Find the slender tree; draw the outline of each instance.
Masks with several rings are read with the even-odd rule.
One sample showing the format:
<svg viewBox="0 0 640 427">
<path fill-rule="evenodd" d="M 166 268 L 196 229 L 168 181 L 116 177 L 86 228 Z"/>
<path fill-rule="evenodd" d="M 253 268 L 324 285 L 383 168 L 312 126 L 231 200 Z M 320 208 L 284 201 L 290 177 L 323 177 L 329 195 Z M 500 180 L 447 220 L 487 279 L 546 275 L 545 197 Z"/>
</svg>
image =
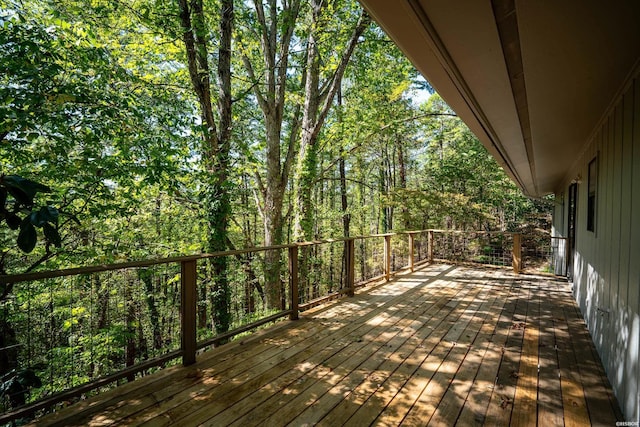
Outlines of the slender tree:
<svg viewBox="0 0 640 427">
<path fill-rule="evenodd" d="M 318 171 L 318 138 L 340 87 L 343 76 L 358 42 L 372 20 L 362 9 L 344 47 L 338 56 L 337 66 L 332 69 L 322 71 L 323 54 L 330 56 L 327 50 L 322 51 L 319 42 L 320 38 L 326 38 L 327 26 L 334 11 L 335 3 L 322 0 L 311 0 L 310 5 L 311 22 L 306 47 L 306 58 L 303 117 L 302 118 L 300 146 L 294 180 L 294 194 L 296 206 L 294 225 L 294 239 L 299 240 L 312 240 L 314 222 L 311 196 Z"/>
<path fill-rule="evenodd" d="M 284 235 L 284 217 L 283 213 L 285 197 L 292 162 L 295 157 L 296 147 L 295 140 L 299 132 L 300 120 L 299 108 L 295 108 L 291 111 L 286 111 L 289 75 L 290 50 L 301 6 L 301 0 L 253 0 L 253 13 L 249 10 L 245 10 L 246 15 L 251 16 L 252 26 L 247 18 L 245 31 L 241 33 L 239 42 L 246 71 L 252 84 L 251 88 L 263 116 L 265 141 L 265 156 L 266 172 L 263 176 L 256 170 L 255 177 L 261 199 L 260 208 L 264 226 L 264 244 L 268 246 L 282 244 Z M 265 277 L 266 285 L 265 294 L 268 306 L 272 308 L 281 308 L 283 301 L 283 287 L 280 280 L 281 256 L 280 251 L 266 251 L 265 256 Z M 255 38 L 260 41 L 256 45 Z M 284 127 L 285 119 L 288 125 Z"/>
<path fill-rule="evenodd" d="M 229 190 L 229 159 L 232 130 L 231 57 L 234 8 L 233 0 L 221 0 L 220 6 L 219 31 L 217 62 L 213 67 L 217 73 L 217 104 L 215 108 L 211 77 L 211 70 L 209 54 L 209 31 L 202 0 L 179 0 L 180 18 L 183 31 L 183 38 L 191 83 L 199 101 L 203 134 L 203 156 L 208 174 L 207 186 L 204 192 L 204 203 L 209 227 L 208 250 L 212 252 L 226 250 L 228 238 L 227 234 L 231 208 Z M 212 262 L 214 287 L 209 290 L 213 308 L 215 329 L 219 332 L 227 331 L 231 321 L 229 312 L 230 296 L 227 273 L 227 257 L 213 257 Z"/>
</svg>

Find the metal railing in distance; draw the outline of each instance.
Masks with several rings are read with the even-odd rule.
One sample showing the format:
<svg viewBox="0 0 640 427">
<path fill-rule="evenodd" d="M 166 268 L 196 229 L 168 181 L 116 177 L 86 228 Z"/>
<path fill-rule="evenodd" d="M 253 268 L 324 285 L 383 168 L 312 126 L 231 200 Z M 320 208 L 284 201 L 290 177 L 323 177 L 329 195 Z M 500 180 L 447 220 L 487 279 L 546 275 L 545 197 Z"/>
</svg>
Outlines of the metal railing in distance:
<svg viewBox="0 0 640 427">
<path fill-rule="evenodd" d="M 434 230 L 434 258 L 438 260 L 484 264 L 499 266 L 511 266 L 513 262 L 513 233 L 491 232 L 474 232 L 448 231 Z"/>
<path fill-rule="evenodd" d="M 429 247 L 430 235 L 433 239 L 433 231 L 426 230 L 428 231 L 422 231 L 410 232 L 413 237 L 413 246 L 414 256 L 413 258 L 414 264 L 432 260 L 430 257 L 430 252 Z"/>
<path fill-rule="evenodd" d="M 61 390 L 71 389 L 105 377 L 132 379 L 136 373 L 129 371 L 133 366 L 156 359 L 154 366 L 163 366 L 179 355 L 181 342 L 180 311 L 180 265 L 173 263 L 47 278 L 15 284 L 11 297 L 3 301 L 0 310 L 6 330 L 3 334 L 15 336 L 15 347 L 3 350 L 3 359 L 12 365 L 3 379 L 4 384 L 14 382 L 14 386 L 4 394 L 1 404 L 3 412 L 11 406 L 42 400 Z M 28 379 L 37 387 L 26 387 L 24 381 Z M 97 389 L 104 384 L 96 383 Z"/>
<path fill-rule="evenodd" d="M 411 252 L 409 247 L 410 239 L 409 234 L 401 233 L 403 234 L 395 234 L 390 237 L 391 250 L 390 255 L 390 261 L 391 271 L 395 272 L 401 270 L 408 268 L 410 264 L 409 259 Z"/>
<path fill-rule="evenodd" d="M 354 238 L 354 256 L 355 286 L 360 286 L 373 279 L 381 277 L 384 273 L 384 239 L 380 236 L 366 236 L 364 237 L 358 237 Z"/>
<path fill-rule="evenodd" d="M 346 271 L 347 265 L 346 260 L 347 248 L 345 239 L 311 244 L 301 244 L 298 248 L 298 300 L 300 309 L 304 310 L 339 295 L 347 287 L 346 280 Z"/>
<path fill-rule="evenodd" d="M 566 263 L 567 239 L 560 237 L 551 237 L 548 233 L 542 232 L 525 234 L 522 238 L 522 257 L 523 267 L 527 272 L 546 273 L 562 276 L 566 275 L 567 268 Z"/>
</svg>

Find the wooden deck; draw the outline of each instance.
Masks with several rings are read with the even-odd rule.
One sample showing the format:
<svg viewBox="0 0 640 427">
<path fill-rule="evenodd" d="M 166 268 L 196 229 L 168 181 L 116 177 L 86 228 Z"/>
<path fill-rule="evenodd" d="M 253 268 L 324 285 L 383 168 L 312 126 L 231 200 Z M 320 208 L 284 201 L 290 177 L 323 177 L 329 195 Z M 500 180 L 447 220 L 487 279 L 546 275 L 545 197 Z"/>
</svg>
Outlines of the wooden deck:
<svg viewBox="0 0 640 427">
<path fill-rule="evenodd" d="M 291 426 L 316 425 L 330 426 L 405 425 L 463 426 L 476 425 L 614 425 L 621 417 L 584 324 L 565 281 L 542 276 L 516 276 L 504 270 L 442 265 L 433 265 L 339 301 L 304 313 L 300 321 L 286 321 L 252 336 L 199 355 L 197 364 L 187 368 L 175 366 L 76 404 L 40 420 L 41 425 L 178 425 Z"/>
</svg>

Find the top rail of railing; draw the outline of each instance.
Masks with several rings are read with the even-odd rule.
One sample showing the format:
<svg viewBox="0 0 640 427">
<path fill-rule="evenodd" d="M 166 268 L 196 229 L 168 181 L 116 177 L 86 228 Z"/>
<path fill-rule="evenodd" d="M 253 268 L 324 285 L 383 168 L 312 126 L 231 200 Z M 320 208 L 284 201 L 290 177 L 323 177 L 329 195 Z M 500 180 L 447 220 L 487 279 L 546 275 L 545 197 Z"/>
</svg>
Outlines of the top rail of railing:
<svg viewBox="0 0 640 427">
<path fill-rule="evenodd" d="M 7 275 L 0 275 L 0 283 L 16 283 L 53 278 L 110 271 L 133 268 L 142 268 L 165 264 L 176 263 L 226 256 L 233 256 L 266 251 L 286 249 L 294 247 L 301 247 L 354 240 L 370 239 L 389 236 L 417 234 L 429 232 L 451 234 L 460 234 L 511 235 L 520 233 L 504 231 L 472 231 L 437 229 L 416 230 L 347 237 L 333 238 L 269 246 L 249 247 L 241 249 L 189 255 L 142 260 L 103 264 L 55 270 L 51 270 Z M 550 236 L 551 239 L 567 239 L 562 237 Z"/>
<path fill-rule="evenodd" d="M 15 283 L 52 278 L 95 273 L 132 268 L 141 268 L 164 264 L 175 263 L 226 256 L 233 256 L 259 252 L 309 246 L 353 240 L 371 239 L 388 236 L 416 234 L 430 232 L 438 233 L 457 234 L 513 235 L 519 233 L 504 231 L 471 231 L 436 229 L 425 229 L 408 231 L 384 233 L 349 237 L 333 238 L 269 246 L 249 247 L 241 249 L 161 258 L 95 265 L 55 270 L 51 270 L 7 275 L 0 275 L 0 283 Z M 550 236 L 554 239 L 564 239 L 566 238 Z"/>
<path fill-rule="evenodd" d="M 416 231 L 406 231 L 394 233 L 388 233 L 349 237 L 333 238 L 291 243 L 279 245 L 254 247 L 249 247 L 241 249 L 189 255 L 142 260 L 103 264 L 55 270 L 51 270 L 7 275 L 0 275 L 0 283 L 16 283 L 75 275 L 97 273 L 124 269 L 149 267 L 164 264 L 178 263 L 186 261 L 191 261 L 226 256 L 232 256 L 274 250 L 288 249 L 294 247 L 301 247 L 354 240 L 369 239 L 388 236 L 399 235 L 414 234 L 438 230 L 420 230 Z"/>
</svg>

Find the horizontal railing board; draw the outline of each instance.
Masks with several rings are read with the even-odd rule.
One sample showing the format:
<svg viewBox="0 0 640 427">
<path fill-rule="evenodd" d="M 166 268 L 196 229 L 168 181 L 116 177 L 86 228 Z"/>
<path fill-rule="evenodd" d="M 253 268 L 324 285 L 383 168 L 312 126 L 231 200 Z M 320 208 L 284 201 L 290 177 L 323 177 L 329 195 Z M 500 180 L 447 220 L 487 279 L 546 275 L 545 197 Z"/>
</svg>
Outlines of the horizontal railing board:
<svg viewBox="0 0 640 427">
<path fill-rule="evenodd" d="M 190 255 L 145 260 L 93 265 L 91 266 L 77 267 L 65 269 L 5 275 L 0 275 L 0 283 L 15 283 L 61 277 L 135 268 L 151 267 L 157 265 L 176 263 L 225 256 L 231 256 L 273 250 L 287 249 L 293 247 L 313 246 L 323 244 L 341 242 L 352 240 L 372 239 L 372 238 L 413 233 L 426 232 L 430 230 L 394 233 L 378 234 L 363 236 L 347 237 L 326 239 L 269 246 L 251 247 L 242 249 Z"/>
</svg>

